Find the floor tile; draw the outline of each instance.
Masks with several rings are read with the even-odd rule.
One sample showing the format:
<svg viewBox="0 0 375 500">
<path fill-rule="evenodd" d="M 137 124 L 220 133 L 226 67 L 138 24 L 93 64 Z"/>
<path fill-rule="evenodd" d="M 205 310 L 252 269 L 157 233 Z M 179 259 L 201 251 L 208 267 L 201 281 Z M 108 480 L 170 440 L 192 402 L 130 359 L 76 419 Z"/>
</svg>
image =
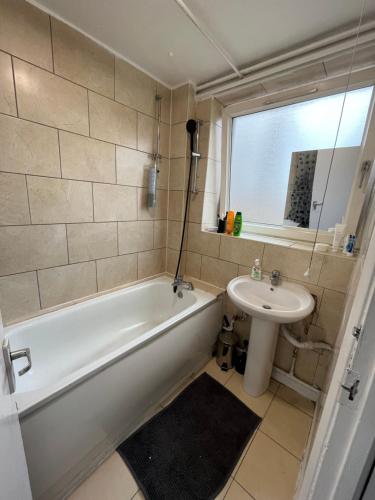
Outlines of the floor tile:
<svg viewBox="0 0 375 500">
<path fill-rule="evenodd" d="M 232 376 L 235 372 L 234 369 L 227 371 L 222 371 L 216 362 L 216 358 L 212 358 L 202 370 L 196 374 L 195 378 L 196 378 L 204 372 L 207 372 L 210 376 L 214 378 L 219 382 L 223 384 L 225 384 Z"/>
<path fill-rule="evenodd" d="M 235 372 L 233 375 L 225 385 L 225 387 L 231 391 L 253 411 L 259 416 L 262 417 L 264 416 L 274 396 L 276 382 L 271 381 L 270 388 L 262 395 L 256 398 L 251 396 L 244 391 L 243 384 L 243 376 Z"/>
<path fill-rule="evenodd" d="M 277 392 L 277 396 L 283 399 L 289 403 L 303 411 L 309 415 L 313 416 L 315 410 L 315 406 L 314 402 L 302 396 L 292 389 L 284 385 L 280 384 L 280 386 Z"/>
<path fill-rule="evenodd" d="M 131 500 L 145 500 L 145 498 L 142 492 L 139 490 L 136 494 Z M 125 498 L 123 499 L 125 500 Z"/>
<path fill-rule="evenodd" d="M 248 492 L 257 500 L 292 500 L 299 469 L 300 463 L 296 458 L 276 443 L 270 438 L 261 432 L 257 433 L 236 475 L 235 480 Z"/>
<path fill-rule="evenodd" d="M 288 403 L 282 399 L 276 396 L 272 402 L 270 407 L 265 417 L 260 426 L 260 430 L 266 434 L 297 457 L 302 458 L 309 434 L 312 421 L 311 417 Z"/>
<path fill-rule="evenodd" d="M 232 476 L 227 482 L 226 484 L 220 493 L 215 499 L 216 500 L 222 500 L 227 497 L 226 496 L 226 495 L 233 481 L 233 480 Z"/>
<path fill-rule="evenodd" d="M 257 430 L 255 430 L 249 441 L 241 455 L 241 456 L 232 472 L 231 476 L 234 478 L 250 446 L 252 442 L 255 437 Z"/>
<path fill-rule="evenodd" d="M 225 497 L 225 500 L 253 500 L 253 497 L 249 495 L 250 494 L 235 481 L 233 481 Z"/>
<path fill-rule="evenodd" d="M 190 385 L 194 378 L 190 377 L 183 382 L 183 383 L 179 385 L 177 389 L 170 394 L 167 398 L 161 401 L 160 405 L 164 408 L 174 400 L 188 385 Z"/>
<path fill-rule="evenodd" d="M 130 472 L 116 451 L 83 483 L 80 486 L 69 498 L 69 500 L 118 500 L 131 499 L 133 495 L 137 492 L 138 487 Z"/>
</svg>

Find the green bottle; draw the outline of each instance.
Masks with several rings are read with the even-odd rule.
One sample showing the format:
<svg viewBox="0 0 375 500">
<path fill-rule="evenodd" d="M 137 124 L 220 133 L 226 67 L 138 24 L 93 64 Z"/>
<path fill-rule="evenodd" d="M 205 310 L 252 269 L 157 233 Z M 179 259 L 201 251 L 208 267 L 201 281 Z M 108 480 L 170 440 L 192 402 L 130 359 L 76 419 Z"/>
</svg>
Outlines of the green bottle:
<svg viewBox="0 0 375 500">
<path fill-rule="evenodd" d="M 237 212 L 235 216 L 233 234 L 233 236 L 240 236 L 242 228 L 242 212 Z"/>
</svg>

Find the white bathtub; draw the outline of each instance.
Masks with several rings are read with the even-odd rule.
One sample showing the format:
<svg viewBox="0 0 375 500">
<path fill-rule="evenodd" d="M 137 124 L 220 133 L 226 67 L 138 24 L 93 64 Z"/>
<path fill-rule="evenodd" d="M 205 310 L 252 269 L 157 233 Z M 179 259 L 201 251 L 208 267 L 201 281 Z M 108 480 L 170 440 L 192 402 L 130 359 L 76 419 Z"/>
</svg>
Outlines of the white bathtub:
<svg viewBox="0 0 375 500">
<path fill-rule="evenodd" d="M 221 305 L 216 296 L 201 290 L 185 291 L 182 300 L 172 293 L 171 280 L 166 277 L 160 277 L 34 318 L 7 328 L 5 333 L 9 338 L 12 350 L 30 346 L 33 367 L 26 375 L 16 378 L 16 399 L 20 414 L 20 419 L 34 499 L 61 499 L 130 433 L 136 428 L 147 413 L 183 379 L 199 369 L 209 358 L 220 326 L 221 316 Z M 16 361 L 15 370 L 20 369 L 25 364 L 23 359 Z"/>
</svg>

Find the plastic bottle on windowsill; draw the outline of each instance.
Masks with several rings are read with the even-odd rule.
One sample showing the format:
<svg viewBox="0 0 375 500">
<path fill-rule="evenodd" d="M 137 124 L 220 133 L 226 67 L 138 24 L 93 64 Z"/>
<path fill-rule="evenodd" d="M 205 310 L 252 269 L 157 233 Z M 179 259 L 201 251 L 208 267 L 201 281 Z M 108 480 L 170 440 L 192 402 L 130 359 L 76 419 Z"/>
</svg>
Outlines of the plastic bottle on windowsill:
<svg viewBox="0 0 375 500">
<path fill-rule="evenodd" d="M 234 223 L 235 214 L 234 211 L 230 210 L 232 211 L 228 211 L 227 216 L 226 232 L 229 236 L 230 235 L 233 233 Z"/>
<path fill-rule="evenodd" d="M 242 214 L 241 212 L 237 212 L 235 217 L 234 222 L 233 236 L 240 236 L 242 228 Z"/>
</svg>

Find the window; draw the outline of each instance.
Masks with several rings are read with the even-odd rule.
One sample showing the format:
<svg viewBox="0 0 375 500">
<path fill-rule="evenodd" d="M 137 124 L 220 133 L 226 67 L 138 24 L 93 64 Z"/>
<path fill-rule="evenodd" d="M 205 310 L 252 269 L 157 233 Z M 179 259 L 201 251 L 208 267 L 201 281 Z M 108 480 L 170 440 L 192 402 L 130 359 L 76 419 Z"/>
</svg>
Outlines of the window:
<svg viewBox="0 0 375 500">
<path fill-rule="evenodd" d="M 232 118 L 230 170 L 229 181 L 229 205 L 232 210 L 242 210 L 244 222 L 249 223 L 300 227 L 313 229 L 317 227 L 320 211 L 321 214 L 320 228 L 327 229 L 340 220 L 345 214 L 358 162 L 359 153 L 371 99 L 373 87 L 367 87 L 347 92 L 343 114 L 340 122 L 340 117 L 345 95 L 341 93 Z M 322 202 L 339 124 L 340 126 L 324 206 Z"/>
</svg>

